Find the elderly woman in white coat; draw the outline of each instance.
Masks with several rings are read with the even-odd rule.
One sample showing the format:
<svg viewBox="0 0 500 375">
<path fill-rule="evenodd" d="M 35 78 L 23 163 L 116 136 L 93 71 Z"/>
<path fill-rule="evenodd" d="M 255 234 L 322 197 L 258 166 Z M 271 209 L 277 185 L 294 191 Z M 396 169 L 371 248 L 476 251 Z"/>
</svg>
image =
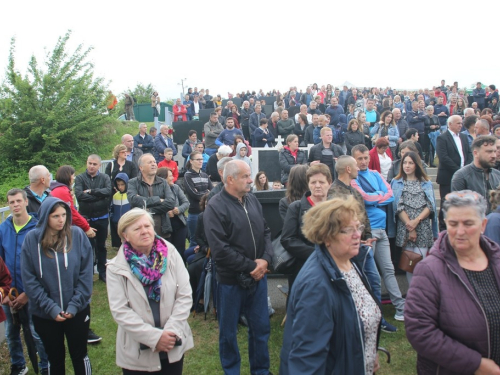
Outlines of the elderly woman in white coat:
<svg viewBox="0 0 500 375">
<path fill-rule="evenodd" d="M 182 374 L 184 353 L 194 346 L 191 331 L 187 321 L 192 303 L 192 291 L 190 286 L 188 273 L 178 252 L 173 245 L 156 235 L 154 231 L 154 222 L 150 214 L 140 208 L 134 208 L 121 217 L 117 231 L 123 241 L 116 257 L 107 264 L 107 283 L 108 297 L 111 313 L 118 325 L 116 344 L 116 364 L 123 369 L 123 374 Z"/>
</svg>

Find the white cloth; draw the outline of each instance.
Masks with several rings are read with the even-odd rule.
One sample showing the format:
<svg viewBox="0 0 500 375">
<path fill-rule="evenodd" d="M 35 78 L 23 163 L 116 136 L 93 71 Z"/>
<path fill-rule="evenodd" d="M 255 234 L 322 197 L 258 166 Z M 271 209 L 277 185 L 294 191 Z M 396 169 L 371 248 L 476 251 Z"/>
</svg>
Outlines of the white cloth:
<svg viewBox="0 0 500 375">
<path fill-rule="evenodd" d="M 449 129 L 448 130 L 451 134 L 458 150 L 461 160 L 460 168 L 461 167 L 463 167 L 465 161 L 462 146 L 461 140 L 459 134 L 455 134 L 454 132 Z"/>
<path fill-rule="evenodd" d="M 388 173 L 392 165 L 392 161 L 385 151 L 382 155 L 378 153 L 377 152 L 379 159 L 381 171 L 381 174 L 386 181 L 388 174 Z"/>
</svg>

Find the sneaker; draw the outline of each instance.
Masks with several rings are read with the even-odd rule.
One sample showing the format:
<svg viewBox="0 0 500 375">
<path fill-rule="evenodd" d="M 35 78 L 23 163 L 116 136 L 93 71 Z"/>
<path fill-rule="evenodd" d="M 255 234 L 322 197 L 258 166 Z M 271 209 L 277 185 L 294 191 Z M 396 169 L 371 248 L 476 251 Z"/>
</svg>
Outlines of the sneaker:
<svg viewBox="0 0 500 375">
<path fill-rule="evenodd" d="M 402 312 L 396 312 L 395 316 L 394 317 L 395 320 L 402 322 L 404 322 L 404 313 Z"/>
<path fill-rule="evenodd" d="M 388 323 L 384 318 L 381 324 L 381 330 L 384 332 L 389 333 L 393 333 L 397 332 L 398 328 L 394 326 L 389 323 Z"/>
<path fill-rule="evenodd" d="M 88 334 L 88 338 L 87 342 L 90 344 L 96 343 L 101 341 L 102 339 L 103 338 L 97 335 L 90 329 L 89 328 Z"/>
<path fill-rule="evenodd" d="M 27 366 L 25 365 L 21 366 L 17 366 L 11 365 L 11 370 L 10 375 L 23 375 L 27 374 L 28 370 Z"/>
</svg>

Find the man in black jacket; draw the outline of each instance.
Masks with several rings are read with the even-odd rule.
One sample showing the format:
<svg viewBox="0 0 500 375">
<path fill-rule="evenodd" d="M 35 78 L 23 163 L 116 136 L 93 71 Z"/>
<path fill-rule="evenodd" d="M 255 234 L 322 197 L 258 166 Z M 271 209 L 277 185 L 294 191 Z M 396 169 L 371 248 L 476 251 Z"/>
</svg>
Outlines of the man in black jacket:
<svg viewBox="0 0 500 375">
<path fill-rule="evenodd" d="M 332 175 L 335 180 L 336 176 L 335 167 L 336 160 L 339 156 L 344 155 L 341 147 L 337 145 L 332 143 L 333 135 L 332 128 L 326 126 L 321 129 L 320 133 L 322 142 L 319 143 L 311 148 L 309 154 L 308 161 L 311 166 L 317 163 L 322 163 L 327 165 L 330 169 Z"/>
<path fill-rule="evenodd" d="M 95 250 L 98 271 L 100 280 L 106 283 L 106 263 L 107 253 L 105 244 L 108 233 L 109 208 L 112 190 L 109 176 L 104 173 L 100 173 L 101 159 L 98 155 L 92 154 L 87 158 L 87 168 L 85 172 L 77 176 L 75 180 L 75 194 L 79 204 L 80 213 L 88 220 L 91 227 L 96 230 L 96 234 L 94 238 L 90 240 Z"/>
<path fill-rule="evenodd" d="M 265 374 L 269 373 L 270 362 L 268 348 L 270 325 L 267 307 L 267 282 L 266 273 L 272 257 L 271 232 L 263 217 L 262 207 L 255 196 L 249 193 L 252 182 L 250 167 L 244 162 L 237 159 L 226 164 L 223 175 L 224 189 L 212 198 L 204 213 L 205 234 L 212 253 L 212 258 L 217 266 L 218 291 L 219 349 L 221 363 L 224 373 L 240 373 L 240 361 L 237 343 L 237 329 L 239 316 L 244 310 L 247 320 L 253 349 L 249 353 L 251 372 Z"/>
<path fill-rule="evenodd" d="M 24 188 L 25 193 L 26 192 L 28 200 L 28 213 L 37 213 L 42 203 L 46 197 L 50 195 L 50 190 L 51 176 L 49 170 L 45 166 L 41 165 L 36 165 L 31 168 L 29 172 L 29 176 L 30 184 Z"/>
<path fill-rule="evenodd" d="M 437 137 L 436 144 L 436 153 L 439 159 L 438 169 L 436 182 L 439 184 L 439 189 L 442 203 L 446 195 L 451 192 L 451 181 L 456 171 L 472 162 L 472 155 L 466 134 L 460 133 L 462 126 L 462 116 L 455 115 L 448 118 L 448 130 Z M 442 210 L 440 208 L 439 217 L 439 230 L 445 230 L 446 226 L 444 222 Z"/>
<path fill-rule="evenodd" d="M 154 148 L 154 140 L 152 136 L 148 134 L 147 133 L 147 126 L 145 123 L 141 123 L 140 125 L 139 123 L 139 132 L 134 138 L 134 147 L 141 149 L 141 150 L 144 154 L 148 153 L 152 153 Z"/>
</svg>

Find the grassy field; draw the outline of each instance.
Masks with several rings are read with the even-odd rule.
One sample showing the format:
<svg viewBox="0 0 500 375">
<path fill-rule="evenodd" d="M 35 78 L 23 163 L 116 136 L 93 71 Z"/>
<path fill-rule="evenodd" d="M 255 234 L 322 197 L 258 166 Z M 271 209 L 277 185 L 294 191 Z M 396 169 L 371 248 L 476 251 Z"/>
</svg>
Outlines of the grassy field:
<svg viewBox="0 0 500 375">
<path fill-rule="evenodd" d="M 95 281 L 92 302 L 92 313 L 91 328 L 104 339 L 101 343 L 94 345 L 89 345 L 89 352 L 94 374 L 103 375 L 116 375 L 121 374 L 121 370 L 115 365 L 115 343 L 116 325 L 109 311 L 105 284 L 99 281 Z M 218 325 L 213 314 L 204 319 L 203 314 L 194 317 L 190 316 L 189 322 L 193 332 L 195 347 L 185 355 L 184 375 L 201 375 L 222 374 L 218 353 Z M 380 344 L 391 352 L 391 364 L 385 364 L 385 355 L 381 354 L 382 367 L 378 374 L 415 374 L 415 353 L 406 339 L 403 323 L 397 322 L 392 319 L 394 312 L 392 305 L 386 305 L 383 312 L 390 322 L 398 327 L 399 331 L 394 334 L 382 333 Z M 275 374 L 279 374 L 280 351 L 282 344 L 283 329 L 280 325 L 284 315 L 284 311 L 278 311 L 271 319 L 271 335 L 269 343 L 271 362 L 271 371 Z M 248 358 L 246 328 L 240 326 L 238 338 L 242 360 L 242 374 L 250 374 Z M 9 374 L 9 356 L 6 342 L 0 346 L 0 374 Z M 73 374 L 72 367 L 67 354 L 67 374 Z M 35 374 L 31 368 L 29 374 Z"/>
</svg>

